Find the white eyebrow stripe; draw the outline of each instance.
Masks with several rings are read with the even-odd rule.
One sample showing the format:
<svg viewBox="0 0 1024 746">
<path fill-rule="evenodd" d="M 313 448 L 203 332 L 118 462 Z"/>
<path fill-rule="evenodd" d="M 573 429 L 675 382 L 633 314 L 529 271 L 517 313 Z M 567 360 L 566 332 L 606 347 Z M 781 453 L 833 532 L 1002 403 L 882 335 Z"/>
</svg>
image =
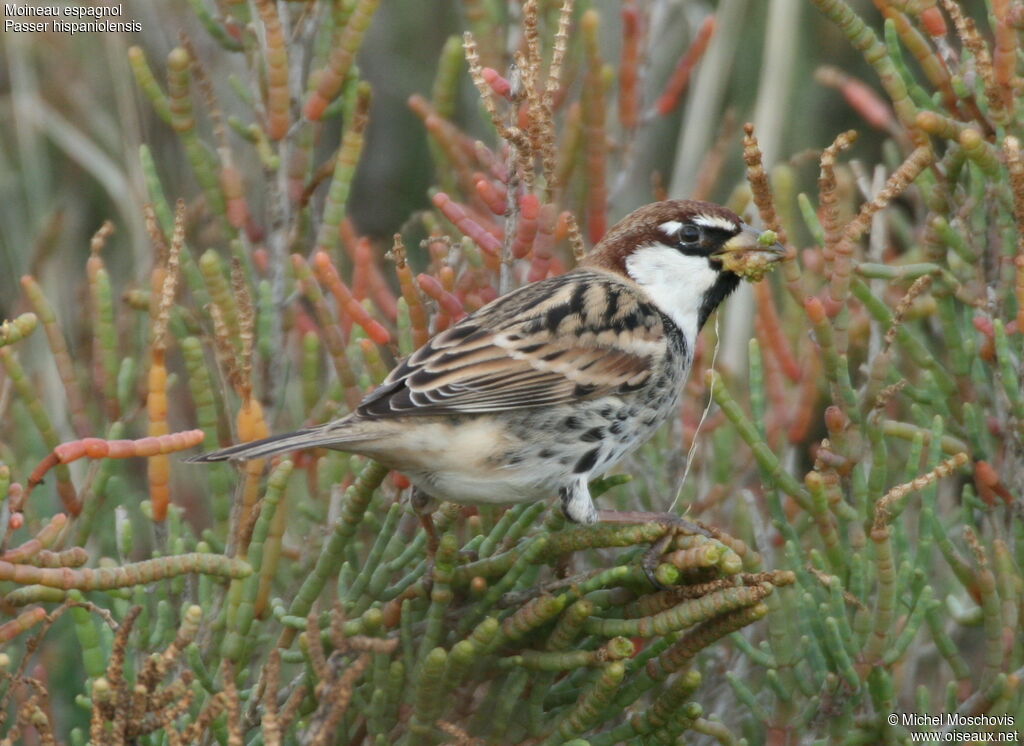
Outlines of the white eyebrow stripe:
<svg viewBox="0 0 1024 746">
<path fill-rule="evenodd" d="M 682 223 L 678 221 L 672 220 L 663 223 L 658 226 L 660 231 L 669 236 L 675 236 L 682 227 Z"/>
<path fill-rule="evenodd" d="M 693 218 L 694 223 L 703 227 L 708 228 L 720 229 L 731 232 L 736 231 L 738 227 L 735 223 L 727 218 L 713 215 L 698 215 Z"/>
</svg>

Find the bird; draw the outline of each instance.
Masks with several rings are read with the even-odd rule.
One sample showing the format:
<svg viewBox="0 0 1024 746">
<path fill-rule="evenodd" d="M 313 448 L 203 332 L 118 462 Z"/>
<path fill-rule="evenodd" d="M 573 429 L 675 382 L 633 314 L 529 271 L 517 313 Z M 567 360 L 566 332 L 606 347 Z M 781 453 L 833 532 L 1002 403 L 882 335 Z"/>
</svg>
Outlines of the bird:
<svg viewBox="0 0 1024 746">
<path fill-rule="evenodd" d="M 677 410 L 683 386 L 691 370 L 698 334 L 713 311 L 738 287 L 747 266 L 752 280 L 785 256 L 785 250 L 724 206 L 694 200 L 665 200 L 637 208 L 614 226 L 572 271 L 513 289 L 458 321 L 408 356 L 347 416 L 322 424 L 228 447 L 191 458 L 195 463 L 257 459 L 297 450 L 321 447 L 359 454 L 405 474 L 413 484 L 413 505 L 419 509 L 439 499 L 465 504 L 537 502 L 558 496 L 562 512 L 571 523 L 590 524 L 624 511 L 597 511 L 587 485 L 646 441 Z"/>
</svg>

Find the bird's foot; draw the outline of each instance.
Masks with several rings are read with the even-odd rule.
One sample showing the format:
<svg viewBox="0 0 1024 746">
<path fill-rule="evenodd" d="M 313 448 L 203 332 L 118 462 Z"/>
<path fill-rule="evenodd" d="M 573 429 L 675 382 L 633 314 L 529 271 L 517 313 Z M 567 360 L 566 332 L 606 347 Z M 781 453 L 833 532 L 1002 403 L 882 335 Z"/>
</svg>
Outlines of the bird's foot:
<svg viewBox="0 0 1024 746">
<path fill-rule="evenodd" d="M 623 524 L 632 524 L 655 523 L 662 525 L 666 528 L 664 535 L 652 544 L 641 560 L 641 566 L 647 578 L 656 589 L 663 590 L 667 587 L 657 579 L 656 572 L 665 551 L 677 535 L 698 535 L 716 539 L 721 534 L 718 530 L 700 523 L 672 513 L 662 512 L 632 511 L 598 510 L 599 522 Z"/>
<path fill-rule="evenodd" d="M 598 521 L 604 523 L 627 524 L 637 524 L 656 523 L 665 526 L 668 532 L 673 535 L 700 535 L 710 538 L 716 538 L 720 534 L 718 530 L 696 521 L 690 520 L 673 513 L 663 512 L 633 511 L 598 510 Z"/>
</svg>

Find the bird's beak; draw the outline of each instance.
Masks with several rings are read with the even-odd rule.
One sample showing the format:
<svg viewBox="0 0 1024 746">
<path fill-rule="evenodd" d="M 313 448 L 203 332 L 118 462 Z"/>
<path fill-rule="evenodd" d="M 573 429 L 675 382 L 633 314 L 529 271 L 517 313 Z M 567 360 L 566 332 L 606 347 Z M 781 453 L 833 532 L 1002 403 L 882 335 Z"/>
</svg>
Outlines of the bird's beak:
<svg viewBox="0 0 1024 746">
<path fill-rule="evenodd" d="M 721 255 L 735 253 L 757 252 L 760 256 L 761 261 L 774 262 L 779 261 L 785 257 L 786 253 L 785 249 L 780 242 L 767 242 L 762 238 L 764 234 L 746 223 L 742 223 L 740 232 L 723 244 L 715 255 Z"/>
<path fill-rule="evenodd" d="M 727 241 L 714 255 L 721 263 L 722 268 L 752 282 L 759 281 L 775 264 L 786 256 L 785 249 L 770 232 L 761 232 L 742 222 L 740 232 Z"/>
</svg>

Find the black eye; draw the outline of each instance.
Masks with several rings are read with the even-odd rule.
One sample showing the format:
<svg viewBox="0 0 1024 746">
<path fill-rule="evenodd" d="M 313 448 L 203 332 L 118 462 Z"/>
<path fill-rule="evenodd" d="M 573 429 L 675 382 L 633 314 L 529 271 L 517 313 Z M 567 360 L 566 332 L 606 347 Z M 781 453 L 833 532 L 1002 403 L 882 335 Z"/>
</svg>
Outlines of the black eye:
<svg viewBox="0 0 1024 746">
<path fill-rule="evenodd" d="M 692 244 L 700 241 L 702 234 L 701 230 L 697 225 L 690 223 L 685 223 L 679 230 L 679 238 L 681 243 L 686 244 Z"/>
</svg>

